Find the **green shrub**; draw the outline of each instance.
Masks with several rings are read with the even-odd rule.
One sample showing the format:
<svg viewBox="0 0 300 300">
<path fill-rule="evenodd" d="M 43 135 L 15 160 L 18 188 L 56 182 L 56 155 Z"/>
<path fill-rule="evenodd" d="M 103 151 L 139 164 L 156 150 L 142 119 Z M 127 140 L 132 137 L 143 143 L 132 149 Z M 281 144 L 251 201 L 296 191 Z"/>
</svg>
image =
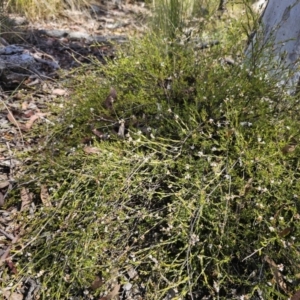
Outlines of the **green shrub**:
<svg viewBox="0 0 300 300">
<path fill-rule="evenodd" d="M 28 275 L 39 276 L 42 286 L 40 299 L 84 299 L 86 290 L 95 296 L 106 294 L 115 280 L 125 283 L 128 270 L 135 268 L 140 276 L 133 281 L 134 286 L 141 284 L 146 286 L 146 299 L 163 299 L 170 289 L 178 293 L 178 299 L 213 297 L 217 299 L 233 299 L 243 296 L 256 300 L 260 295 L 266 299 L 283 299 L 299 289 L 299 206 L 298 147 L 298 103 L 296 97 L 287 97 L 264 71 L 263 67 L 250 71 L 239 66 L 228 66 L 220 59 L 228 51 L 219 47 L 197 52 L 190 46 L 174 45 L 151 35 L 129 45 L 127 50 L 118 52 L 118 58 L 88 74 L 85 70 L 78 74 L 77 89 L 73 102 L 67 105 L 51 141 L 46 157 L 37 161 L 32 170 L 40 175 L 39 183 L 47 185 L 51 194 L 52 207 L 41 206 L 33 215 L 22 215 L 27 225 L 26 235 L 22 239 L 23 251 L 16 245 L 14 257 L 18 259 L 18 268 Z M 87 154 L 81 140 L 91 136 L 91 127 L 111 136 L 108 140 L 93 139 L 94 154 Z M 116 89 L 119 97 L 110 111 L 103 104 L 111 87 Z M 97 274 L 103 277 L 104 284 L 95 291 L 88 290 Z M 123 119 L 125 123 L 125 138 L 117 136 Z M 39 185 L 30 187 L 39 191 Z"/>
</svg>

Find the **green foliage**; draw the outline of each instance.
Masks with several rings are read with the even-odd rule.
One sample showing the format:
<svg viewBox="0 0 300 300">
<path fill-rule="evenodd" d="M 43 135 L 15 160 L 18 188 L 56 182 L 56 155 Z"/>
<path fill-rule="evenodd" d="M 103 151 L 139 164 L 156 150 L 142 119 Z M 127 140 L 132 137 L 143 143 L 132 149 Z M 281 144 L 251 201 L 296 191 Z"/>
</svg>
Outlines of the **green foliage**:
<svg viewBox="0 0 300 300">
<path fill-rule="evenodd" d="M 153 7 L 152 30 L 170 39 L 178 38 L 179 34 L 182 34 L 185 28 L 191 25 L 192 18 L 197 23 L 195 27 L 198 28 L 203 21 L 200 19 L 207 18 L 217 7 L 217 1 L 211 1 L 203 0 L 199 1 L 191 0 L 157 0 L 153 2 Z"/>
<path fill-rule="evenodd" d="M 27 231 L 21 242 L 26 246 L 21 253 L 18 245 L 14 250 L 20 267 L 27 274 L 38 274 L 42 283 L 41 299 L 68 299 L 76 296 L 81 300 L 86 290 L 95 295 L 106 294 L 114 280 L 127 281 L 125 274 L 131 268 L 137 269 L 139 276 L 133 284 L 146 284 L 147 299 L 163 299 L 169 289 L 175 290 L 182 299 L 188 299 L 188 295 L 211 296 L 220 299 L 233 299 L 244 294 L 253 299 L 260 294 L 266 299 L 282 299 L 299 289 L 299 200 L 300 190 L 298 168 L 298 149 L 290 153 L 283 150 L 283 146 L 298 143 L 298 114 L 293 113 L 298 109 L 297 98 L 287 98 L 262 71 L 252 74 L 238 66 L 229 66 L 221 63 L 218 48 L 196 53 L 192 47 L 174 46 L 152 36 L 132 42 L 126 52 L 119 52 L 118 59 L 107 63 L 98 74 L 87 74 L 83 71 L 78 78 L 75 102 L 68 105 L 52 140 L 48 158 L 40 160 L 33 171 L 40 174 L 40 183 L 50 187 L 52 208 L 40 206 L 33 216 L 22 215 L 27 224 Z M 93 146 L 99 153 L 87 154 L 79 141 L 91 132 L 91 126 L 112 135 L 108 141 L 94 140 Z M 119 94 L 112 111 L 102 105 L 112 85 Z M 89 289 L 96 274 L 102 274 L 105 284 L 95 291 Z M 116 133 L 122 118 L 126 122 L 126 136 L 122 140 Z M 53 148 L 61 150 L 60 154 L 53 155 Z"/>
</svg>

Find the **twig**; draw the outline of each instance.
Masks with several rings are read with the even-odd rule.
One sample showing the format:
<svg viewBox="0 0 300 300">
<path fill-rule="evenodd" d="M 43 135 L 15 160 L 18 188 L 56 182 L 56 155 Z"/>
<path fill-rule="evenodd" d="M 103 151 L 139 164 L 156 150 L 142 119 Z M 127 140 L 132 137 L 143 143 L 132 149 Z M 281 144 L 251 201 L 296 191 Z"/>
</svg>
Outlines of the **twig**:
<svg viewBox="0 0 300 300">
<path fill-rule="evenodd" d="M 0 228 L 0 233 L 9 239 L 12 240 L 14 239 L 14 236 L 8 233 L 1 229 Z"/>
<path fill-rule="evenodd" d="M 258 252 L 262 250 L 264 247 L 262 247 L 256 250 L 251 254 L 243 259 L 242 262 L 243 262 L 254 255 Z"/>
</svg>

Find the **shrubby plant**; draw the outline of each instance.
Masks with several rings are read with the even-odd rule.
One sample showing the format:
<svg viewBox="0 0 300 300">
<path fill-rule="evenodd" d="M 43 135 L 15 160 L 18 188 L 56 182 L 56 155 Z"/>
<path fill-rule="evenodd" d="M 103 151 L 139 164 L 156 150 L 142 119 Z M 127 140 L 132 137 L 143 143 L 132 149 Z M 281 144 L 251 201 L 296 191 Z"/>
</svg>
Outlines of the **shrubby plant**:
<svg viewBox="0 0 300 300">
<path fill-rule="evenodd" d="M 12 250 L 19 273 L 12 279 L 2 273 L 2 286 L 13 285 L 17 288 L 21 276 L 32 277 L 41 282 L 40 299 L 96 299 L 110 294 L 114 287 L 128 283 L 146 299 L 163 299 L 172 294 L 179 299 L 281 299 L 292 296 L 299 288 L 299 222 L 298 121 L 298 96 L 287 96 L 267 72 L 267 66 L 255 64 L 241 65 L 243 48 L 238 42 L 241 34 L 232 24 L 219 46 L 200 50 L 193 41 L 177 42 L 177 32 L 172 36 L 150 34 L 139 40 L 130 42 L 125 50 L 119 50 L 115 59 L 104 66 L 84 67 L 77 71 L 74 96 L 59 113 L 59 123 L 55 128 L 43 156 L 35 158 L 24 180 L 29 188 L 39 194 L 42 184 L 48 187 L 51 205 L 45 206 L 40 199 L 36 199 L 37 210 L 31 213 L 23 212 L 19 216 L 22 224 L 26 223 L 25 234 Z M 116 90 L 117 96 L 112 106 L 105 105 L 105 100 L 111 88 Z M 226 63 L 228 54 L 234 56 L 236 62 L 233 66 Z M 39 173 L 39 182 L 32 182 L 31 174 Z M 134 269 L 138 275 L 129 280 L 129 274 Z M 99 283 L 94 284 L 97 275 Z"/>
<path fill-rule="evenodd" d="M 229 66 L 221 59 L 228 49 L 217 47 L 196 52 L 192 46 L 186 47 L 150 35 L 129 45 L 127 51 L 119 51 L 118 58 L 88 75 L 84 70 L 78 74 L 76 95 L 63 114 L 54 134 L 46 157 L 39 160 L 32 168 L 41 175 L 40 184 L 47 184 L 51 195 L 51 207 L 40 206 L 33 216 L 22 215 L 28 225 L 21 245 L 16 245 L 14 257 L 18 258 L 18 267 L 25 273 L 39 278 L 42 285 L 40 299 L 87 299 L 88 295 L 96 297 L 107 294 L 117 281 L 123 284 L 128 282 L 128 271 L 135 269 L 139 276 L 130 282 L 140 291 L 145 291 L 145 299 L 163 299 L 171 292 L 179 299 L 242 299 L 280 299 L 293 295 L 299 288 L 299 198 L 300 193 L 298 165 L 298 106 L 297 97 L 286 96 L 262 68 L 252 71 L 239 65 Z M 111 137 L 107 140 L 96 137 L 92 143 L 94 154 L 87 154 L 83 144 L 93 128 Z M 111 110 L 103 105 L 111 86 L 117 91 L 118 97 Z M 97 274 L 104 281 L 96 288 L 90 289 Z M 122 122 L 126 125 L 124 139 L 118 135 Z M 30 187 L 39 191 L 39 186 L 35 185 Z"/>
</svg>

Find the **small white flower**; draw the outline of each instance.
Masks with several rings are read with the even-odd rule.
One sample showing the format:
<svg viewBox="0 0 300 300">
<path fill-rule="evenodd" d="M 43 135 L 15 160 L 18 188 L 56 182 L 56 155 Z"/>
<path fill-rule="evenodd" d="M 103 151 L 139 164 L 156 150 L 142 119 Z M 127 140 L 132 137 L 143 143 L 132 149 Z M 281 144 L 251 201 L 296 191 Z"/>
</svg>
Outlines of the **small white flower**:
<svg viewBox="0 0 300 300">
<path fill-rule="evenodd" d="M 90 108 L 90 111 L 91 113 L 94 112 L 94 108 Z"/>
<path fill-rule="evenodd" d="M 219 284 L 218 283 L 214 281 L 213 284 L 214 288 L 217 293 L 219 293 L 220 287 L 219 289 Z"/>
<path fill-rule="evenodd" d="M 228 174 L 224 175 L 224 176 L 226 180 L 230 180 L 231 178 L 232 177 Z"/>
<path fill-rule="evenodd" d="M 211 117 L 208 122 L 212 124 L 214 121 Z"/>
<path fill-rule="evenodd" d="M 185 180 L 186 178 L 187 180 L 191 178 L 190 174 L 188 172 L 185 176 Z"/>
<path fill-rule="evenodd" d="M 180 117 L 176 114 L 174 116 L 175 121 L 176 120 Z"/>
<path fill-rule="evenodd" d="M 271 226 L 270 225 L 269 230 L 272 232 L 276 231 L 275 230 L 275 228 Z"/>
<path fill-rule="evenodd" d="M 257 222 L 261 222 L 263 218 L 260 214 L 257 218 Z"/>
<path fill-rule="evenodd" d="M 74 126 L 75 125 L 71 124 L 67 127 L 72 128 L 74 128 Z"/>
<path fill-rule="evenodd" d="M 283 271 L 284 269 L 284 265 L 283 264 L 279 264 L 278 266 L 277 264 L 277 267 L 279 271 Z"/>
<path fill-rule="evenodd" d="M 167 111 L 170 113 L 172 113 L 171 107 L 170 109 L 169 107 Z"/>
<path fill-rule="evenodd" d="M 256 203 L 256 206 L 261 209 L 264 209 L 264 205 L 261 203 Z"/>
<path fill-rule="evenodd" d="M 189 148 L 192 150 L 196 149 L 195 148 L 195 146 L 193 145 Z"/>
<path fill-rule="evenodd" d="M 195 245 L 198 241 L 199 243 L 199 237 L 195 234 L 193 233 L 191 236 L 190 241 L 191 245 Z"/>
<path fill-rule="evenodd" d="M 198 154 L 199 157 L 203 157 L 204 155 L 205 154 L 201 151 L 199 151 Z"/>
<path fill-rule="evenodd" d="M 284 248 L 287 248 L 287 244 L 286 241 L 285 241 L 281 239 L 280 241 L 282 242 Z"/>
</svg>

